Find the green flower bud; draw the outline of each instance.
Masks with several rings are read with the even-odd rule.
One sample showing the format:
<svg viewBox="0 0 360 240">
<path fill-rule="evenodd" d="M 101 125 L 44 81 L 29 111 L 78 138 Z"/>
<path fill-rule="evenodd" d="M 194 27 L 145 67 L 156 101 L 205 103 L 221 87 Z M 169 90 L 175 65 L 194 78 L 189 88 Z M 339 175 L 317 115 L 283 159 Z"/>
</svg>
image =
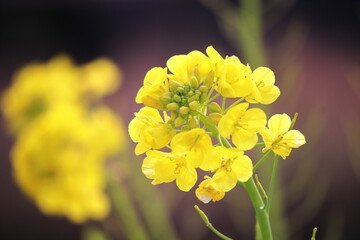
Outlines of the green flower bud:
<svg viewBox="0 0 360 240">
<path fill-rule="evenodd" d="M 211 102 L 208 106 L 208 108 L 210 112 L 214 112 L 221 113 L 222 111 L 222 110 L 218 103 L 214 102 Z"/>
<path fill-rule="evenodd" d="M 202 93 L 200 97 L 200 103 L 204 103 L 207 99 L 207 93 Z"/>
<path fill-rule="evenodd" d="M 179 95 L 175 94 L 173 97 L 173 100 L 177 102 L 181 102 L 181 97 Z"/>
<path fill-rule="evenodd" d="M 170 119 L 171 118 L 173 120 L 175 120 L 178 116 L 178 112 L 176 111 L 171 111 Z"/>
<path fill-rule="evenodd" d="M 188 99 L 189 104 L 191 102 L 196 101 L 200 98 L 199 97 L 198 95 L 194 95 L 189 98 Z"/>
<path fill-rule="evenodd" d="M 176 91 L 178 87 L 182 87 L 182 84 L 174 80 L 170 80 L 169 82 L 169 86 L 172 91 Z"/>
<path fill-rule="evenodd" d="M 171 102 L 172 98 L 170 93 L 166 93 L 162 95 L 161 96 L 160 98 L 164 105 L 165 105 Z"/>
<path fill-rule="evenodd" d="M 177 103 L 170 103 L 166 105 L 167 110 L 171 111 L 175 111 L 179 109 L 179 107 Z"/>
<path fill-rule="evenodd" d="M 203 85 L 199 88 L 200 92 L 204 92 L 203 93 L 208 91 L 208 87 Z"/>
<path fill-rule="evenodd" d="M 208 116 L 210 120 L 211 121 L 215 124 L 219 124 L 218 123 L 222 117 L 223 116 L 219 113 L 212 113 L 208 115 Z"/>
<path fill-rule="evenodd" d="M 190 91 L 186 94 L 190 97 L 194 95 L 194 92 L 190 90 Z"/>
<path fill-rule="evenodd" d="M 186 90 L 182 87 L 178 87 L 177 90 L 177 92 L 182 93 L 186 92 L 184 91 Z"/>
<path fill-rule="evenodd" d="M 196 89 L 197 88 L 199 84 L 197 78 L 194 76 L 192 76 L 190 80 L 190 85 L 191 87 Z"/>
<path fill-rule="evenodd" d="M 187 125 L 183 125 L 181 128 L 182 131 L 186 131 L 190 130 L 190 127 Z"/>
<path fill-rule="evenodd" d="M 185 120 L 181 117 L 177 117 L 174 122 L 176 128 L 177 127 L 178 127 L 184 124 L 185 122 Z"/>
<path fill-rule="evenodd" d="M 200 125 L 198 120 L 193 118 L 193 119 L 190 120 L 188 124 L 190 128 L 191 129 L 195 128 L 199 128 Z"/>
<path fill-rule="evenodd" d="M 198 101 L 193 101 L 189 103 L 189 106 L 191 110 L 197 110 L 200 105 Z"/>
<path fill-rule="evenodd" d="M 180 114 L 185 115 L 189 113 L 190 109 L 188 107 L 184 106 L 182 106 L 182 108 L 181 106 L 179 110 Z"/>
</svg>

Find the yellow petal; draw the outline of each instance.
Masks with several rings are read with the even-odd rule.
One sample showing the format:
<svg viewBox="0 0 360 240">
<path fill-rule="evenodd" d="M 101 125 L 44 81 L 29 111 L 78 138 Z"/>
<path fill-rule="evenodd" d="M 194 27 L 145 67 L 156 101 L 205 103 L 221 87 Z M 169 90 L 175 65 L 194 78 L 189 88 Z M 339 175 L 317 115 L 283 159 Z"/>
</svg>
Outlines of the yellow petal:
<svg viewBox="0 0 360 240">
<path fill-rule="evenodd" d="M 194 186 L 197 180 L 197 174 L 195 169 L 193 168 L 182 167 L 180 172 L 176 178 L 176 184 L 180 190 L 187 192 L 188 191 Z"/>
<path fill-rule="evenodd" d="M 257 142 L 258 140 L 257 134 L 255 133 L 250 132 L 243 130 L 239 130 L 241 131 L 236 131 L 232 136 L 232 140 L 238 149 L 243 150 L 249 150 L 253 148 Z"/>
<path fill-rule="evenodd" d="M 213 179 L 214 186 L 217 190 L 226 192 L 229 191 L 235 187 L 237 182 L 237 176 L 235 172 L 233 171 L 231 171 L 229 172 L 224 169 L 220 169 L 214 174 Z"/>
<path fill-rule="evenodd" d="M 292 148 L 297 148 L 301 146 L 306 143 L 305 137 L 300 131 L 296 130 L 291 130 L 285 134 L 284 135 L 282 141 L 279 143 L 286 143 L 286 145 Z"/>
<path fill-rule="evenodd" d="M 253 71 L 252 76 L 255 82 L 258 83 L 262 82 L 263 84 L 268 85 L 274 85 L 275 81 L 275 76 L 273 71 L 266 67 L 258 67 Z"/>
<path fill-rule="evenodd" d="M 290 117 L 286 114 L 285 113 L 283 114 L 276 114 L 271 117 L 268 122 L 268 126 L 271 132 L 276 136 L 280 135 L 288 131 L 290 127 L 291 123 L 291 121 Z"/>
<path fill-rule="evenodd" d="M 242 182 L 244 182 L 248 181 L 251 177 L 253 173 L 253 165 L 251 160 L 248 156 L 244 155 L 237 158 L 232 165 L 232 169 L 237 175 L 237 179 Z"/>
<path fill-rule="evenodd" d="M 220 120 L 218 126 L 219 132 L 222 137 L 228 138 L 235 130 L 235 125 L 239 119 L 243 116 L 249 105 L 248 103 L 241 103 L 230 109 Z"/>
</svg>

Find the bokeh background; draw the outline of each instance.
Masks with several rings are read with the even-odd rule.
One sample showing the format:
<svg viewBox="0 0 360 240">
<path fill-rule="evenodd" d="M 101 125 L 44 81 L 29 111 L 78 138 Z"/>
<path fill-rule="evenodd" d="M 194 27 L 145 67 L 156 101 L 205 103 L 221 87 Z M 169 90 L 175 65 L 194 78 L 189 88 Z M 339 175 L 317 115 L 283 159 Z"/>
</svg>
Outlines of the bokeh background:
<svg viewBox="0 0 360 240">
<path fill-rule="evenodd" d="M 237 55 L 245 63 L 249 62 L 253 69 L 258 66 L 268 66 L 275 72 L 277 84 L 282 92 L 280 98 L 265 111 L 275 113 L 300 114 L 295 128 L 302 131 L 307 138 L 307 144 L 281 163 L 280 175 L 272 216 L 277 239 L 310 239 L 312 228 L 319 227 L 317 239 L 358 239 L 358 220 L 360 213 L 360 40 L 360 2 L 353 0 L 336 1 L 286 0 L 257 1 L 175 0 L 102 0 L 52 1 L 36 0 L 30 1 L 2 0 L 0 4 L 0 86 L 1 92 L 10 85 L 12 77 L 19 68 L 34 60 L 47 61 L 56 54 L 67 53 L 79 64 L 104 56 L 114 60 L 123 71 L 123 83 L 121 89 L 104 100 L 123 119 L 126 126 L 140 106 L 134 103 L 135 96 L 147 71 L 154 66 L 165 67 L 166 59 L 177 54 L 185 54 L 193 50 L 205 51 L 207 46 L 212 45 L 223 55 Z M 196 203 L 206 212 L 214 225 L 225 234 L 236 239 L 253 239 L 253 213 L 246 192 L 238 188 L 229 194 L 219 203 L 202 204 L 194 197 L 194 190 L 184 193 L 177 190 L 174 184 L 152 187 L 149 180 L 140 174 L 141 159 L 132 154 L 133 145 L 129 143 L 129 153 L 124 154 L 121 164 L 113 166 L 121 174 L 128 193 L 138 207 L 141 216 L 142 203 L 153 210 L 153 218 L 157 219 L 157 207 L 166 214 L 172 232 L 180 239 L 217 239 L 214 235 L 207 229 L 193 208 Z M 38 211 L 35 205 L 24 197 L 13 181 L 9 152 L 14 141 L 6 132 L 3 118 L 1 117 L 0 143 L 0 239 L 81 239 L 84 226 L 73 224 L 66 219 L 45 216 Z M 111 216 L 102 226 L 109 231 L 113 239 L 128 239 L 122 232 L 124 222 L 112 220 Z M 265 169 L 260 179 L 266 186 L 267 174 Z M 90 221 L 90 225 L 100 225 Z"/>
</svg>

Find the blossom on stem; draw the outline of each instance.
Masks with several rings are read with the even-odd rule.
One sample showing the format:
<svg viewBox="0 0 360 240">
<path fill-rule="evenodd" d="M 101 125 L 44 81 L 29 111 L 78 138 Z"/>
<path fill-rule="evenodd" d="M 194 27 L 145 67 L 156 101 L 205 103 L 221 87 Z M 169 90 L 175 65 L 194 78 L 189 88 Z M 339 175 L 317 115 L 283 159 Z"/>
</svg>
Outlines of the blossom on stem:
<svg viewBox="0 0 360 240">
<path fill-rule="evenodd" d="M 150 179 L 153 179 L 152 184 L 155 185 L 163 183 L 168 183 L 176 180 L 176 184 L 179 189 L 186 192 L 190 190 L 195 184 L 197 180 L 197 173 L 194 167 L 190 167 L 187 163 L 186 158 L 186 154 L 180 153 L 168 153 L 155 150 L 151 150 L 146 153 L 147 157 L 143 160 L 142 171 L 145 176 Z"/>
<path fill-rule="evenodd" d="M 216 146 L 212 152 L 213 157 L 208 159 L 202 164 L 201 168 L 206 171 L 211 171 L 215 172 L 212 178 L 212 182 L 215 189 L 219 191 L 227 192 L 234 188 L 238 181 L 245 182 L 252 176 L 253 170 L 253 165 L 251 160 L 248 156 L 244 155 L 244 152 L 238 149 L 234 148 L 226 148 L 222 146 Z"/>
<path fill-rule="evenodd" d="M 258 140 L 257 134 L 260 130 L 264 128 L 266 123 L 266 115 L 262 110 L 258 108 L 254 108 L 248 109 L 249 105 L 248 103 L 241 103 L 231 108 L 220 120 L 218 126 L 220 135 L 223 137 L 228 138 L 231 136 L 233 143 L 241 150 L 248 150 L 254 147 Z"/>
<path fill-rule="evenodd" d="M 202 181 L 199 185 L 195 192 L 197 198 L 201 201 L 205 203 L 209 203 L 212 199 L 213 202 L 220 201 L 225 196 L 225 192 L 223 191 L 216 190 L 214 186 L 213 180 L 211 177 L 207 176 L 204 176 L 205 180 Z"/>
<path fill-rule="evenodd" d="M 268 128 L 264 128 L 264 129 L 260 131 L 260 136 L 261 135 L 265 144 L 265 148 L 262 151 L 264 152 L 270 149 L 275 153 L 279 155 L 284 159 L 289 156 L 293 148 L 297 148 L 301 146 L 306 143 L 305 137 L 300 131 L 296 130 L 290 130 L 291 123 L 291 119 L 288 115 L 284 113 L 285 114 L 276 114 L 271 117 L 268 121 Z"/>
<path fill-rule="evenodd" d="M 152 148 L 155 149 L 159 149 L 165 147 L 170 141 L 175 134 L 175 131 L 170 124 L 164 122 L 164 121 L 160 115 L 158 110 L 148 107 L 144 107 L 137 113 L 135 113 L 135 117 L 129 124 L 128 128 L 130 137 L 134 142 L 138 143 L 135 149 L 136 155 L 139 155 L 147 151 Z"/>
<path fill-rule="evenodd" d="M 213 148 L 210 136 L 206 133 L 204 129 L 198 128 L 194 128 L 194 129 L 180 133 L 174 136 L 171 142 L 171 148 L 173 152 L 180 153 L 186 153 L 187 164 L 191 167 L 199 167 L 205 158 L 207 158 L 209 153 Z"/>
<path fill-rule="evenodd" d="M 250 103 L 255 103 L 268 104 L 272 103 L 279 97 L 280 93 L 280 91 L 278 87 L 274 85 L 275 81 L 275 76 L 273 71 L 266 67 L 259 67 L 252 72 L 251 77 L 252 80 L 255 87 L 254 87 L 252 92 L 248 95 L 247 95 L 245 99 Z"/>
</svg>

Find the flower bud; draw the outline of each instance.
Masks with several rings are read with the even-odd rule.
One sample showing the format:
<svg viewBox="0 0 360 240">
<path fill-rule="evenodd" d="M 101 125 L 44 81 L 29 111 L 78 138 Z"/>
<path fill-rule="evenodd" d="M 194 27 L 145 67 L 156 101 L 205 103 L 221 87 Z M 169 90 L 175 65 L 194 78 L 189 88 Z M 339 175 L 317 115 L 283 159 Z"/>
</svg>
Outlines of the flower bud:
<svg viewBox="0 0 360 240">
<path fill-rule="evenodd" d="M 200 92 L 207 92 L 208 91 L 208 87 L 203 85 L 199 88 Z"/>
<path fill-rule="evenodd" d="M 200 105 L 198 101 L 193 101 L 189 103 L 189 106 L 191 110 L 197 110 L 199 106 Z"/>
<path fill-rule="evenodd" d="M 170 103 L 166 105 L 167 109 L 167 110 L 171 111 L 175 111 L 179 109 L 179 107 L 177 103 Z"/>
<path fill-rule="evenodd" d="M 161 96 L 160 98 L 164 105 L 166 105 L 171 102 L 172 98 L 171 99 L 171 95 L 170 93 L 166 93 L 162 95 Z"/>
<path fill-rule="evenodd" d="M 214 102 L 211 102 L 208 106 L 209 111 L 213 113 L 215 112 L 220 113 L 222 112 L 222 110 L 218 103 Z"/>
<path fill-rule="evenodd" d="M 198 86 L 199 85 L 198 82 L 197 78 L 194 76 L 192 76 L 190 80 L 190 85 L 191 87 L 196 89 Z"/>
<path fill-rule="evenodd" d="M 204 103 L 207 99 L 207 93 L 202 93 L 200 97 L 200 103 Z"/>
<path fill-rule="evenodd" d="M 218 123 L 222 117 L 223 116 L 219 113 L 210 113 L 208 116 L 210 120 L 211 121 L 215 124 L 219 124 Z"/>
<path fill-rule="evenodd" d="M 191 129 L 195 128 L 199 128 L 200 124 L 199 126 L 199 121 L 196 119 L 194 118 L 190 120 L 188 124 L 188 125 L 190 128 Z"/>
<path fill-rule="evenodd" d="M 204 79 L 204 83 L 203 83 L 206 87 L 211 88 L 212 85 L 214 80 L 214 71 L 210 71 L 205 77 Z"/>
<path fill-rule="evenodd" d="M 174 80 L 170 80 L 169 82 L 169 86 L 172 91 L 178 90 L 177 89 L 178 87 L 182 87 L 182 84 Z"/>
<path fill-rule="evenodd" d="M 190 97 L 194 95 L 194 92 L 190 90 L 190 91 L 186 94 Z"/>
<path fill-rule="evenodd" d="M 178 112 L 176 111 L 171 111 L 170 119 L 171 118 L 173 120 L 175 120 L 178 116 Z"/>
<path fill-rule="evenodd" d="M 186 90 L 182 87 L 178 87 L 177 90 L 177 92 L 182 93 L 186 92 L 184 91 Z"/>
<path fill-rule="evenodd" d="M 181 106 L 179 110 L 180 114 L 185 115 L 189 113 L 190 109 L 188 107 L 184 106 L 182 106 L 182 108 Z"/>
<path fill-rule="evenodd" d="M 177 117 L 174 122 L 176 128 L 177 127 L 178 127 L 184 124 L 185 122 L 185 120 L 181 117 Z"/>
<path fill-rule="evenodd" d="M 179 95 L 175 94 L 173 97 L 173 100 L 177 102 L 181 102 L 181 97 Z"/>
<path fill-rule="evenodd" d="M 190 130 L 190 127 L 187 125 L 183 125 L 181 128 L 182 131 L 186 131 Z"/>
</svg>

